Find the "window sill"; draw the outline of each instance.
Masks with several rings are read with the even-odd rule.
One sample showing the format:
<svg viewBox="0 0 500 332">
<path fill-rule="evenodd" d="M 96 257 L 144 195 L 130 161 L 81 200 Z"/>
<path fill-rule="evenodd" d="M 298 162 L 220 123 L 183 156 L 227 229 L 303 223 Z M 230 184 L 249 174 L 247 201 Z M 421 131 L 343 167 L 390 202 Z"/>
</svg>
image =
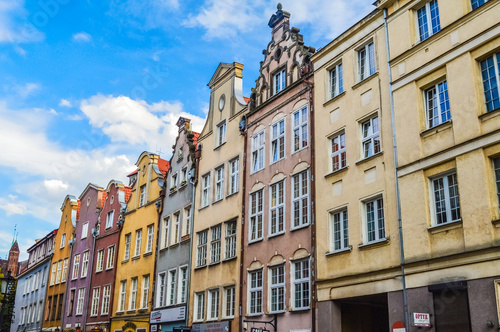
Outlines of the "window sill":
<svg viewBox="0 0 500 332">
<path fill-rule="evenodd" d="M 260 239 L 250 240 L 248 242 L 249 246 L 251 244 L 257 243 L 263 241 L 263 238 L 258 238 Z"/>
<path fill-rule="evenodd" d="M 196 270 L 202 269 L 208 266 L 205 264 L 203 265 L 197 266 L 193 269 Z"/>
<path fill-rule="evenodd" d="M 235 256 L 227 258 L 226 258 L 222 261 L 223 263 L 230 262 L 236 260 L 237 256 L 235 254 Z"/>
<path fill-rule="evenodd" d="M 135 255 L 137 256 L 133 256 L 131 259 L 131 260 L 135 260 L 140 259 L 140 255 Z"/>
<path fill-rule="evenodd" d="M 185 188 L 186 186 L 187 188 L 187 181 L 184 181 L 184 184 L 182 181 L 181 184 L 179 186 L 178 190 L 181 190 Z"/>
<path fill-rule="evenodd" d="M 350 253 L 352 250 L 352 246 L 349 246 L 349 247 L 333 251 L 327 252 L 326 251 L 325 256 L 334 256 L 346 253 Z"/>
<path fill-rule="evenodd" d="M 301 312 L 310 310 L 310 307 L 306 307 L 308 308 L 292 308 L 288 311 L 292 313 L 295 312 Z"/>
<path fill-rule="evenodd" d="M 251 175 L 255 174 L 263 170 L 264 168 L 260 169 L 254 171 L 251 171 L 250 174 Z"/>
<path fill-rule="evenodd" d="M 438 125 L 420 132 L 420 135 L 422 138 L 426 138 L 452 127 L 452 121 L 451 119 Z"/>
<path fill-rule="evenodd" d="M 179 242 L 176 242 L 176 243 L 169 245 L 168 249 L 169 248 L 174 248 L 178 246 L 179 246 Z"/>
<path fill-rule="evenodd" d="M 239 191 L 236 191 L 226 196 L 226 199 L 232 197 L 236 195 Z"/>
<path fill-rule="evenodd" d="M 212 262 L 208 264 L 210 265 L 207 266 L 211 267 L 219 265 L 221 262 L 220 260 L 216 262 Z"/>
<path fill-rule="evenodd" d="M 479 118 L 482 122 L 487 121 L 495 117 L 500 116 L 500 108 L 496 109 L 486 113 L 480 115 Z"/>
<path fill-rule="evenodd" d="M 382 149 L 381 151 L 368 157 L 359 160 L 354 164 L 359 165 L 370 160 L 374 159 L 379 156 L 384 154 Z"/>
<path fill-rule="evenodd" d="M 114 268 L 112 267 L 108 267 L 110 268 L 106 268 L 106 271 L 112 270 Z"/>
<path fill-rule="evenodd" d="M 247 317 L 256 317 L 261 316 L 264 314 L 262 313 L 250 313 L 245 316 Z"/>
<path fill-rule="evenodd" d="M 274 161 L 272 159 L 270 162 L 270 166 L 278 163 L 281 161 L 285 160 L 286 159 L 286 155 L 285 157 L 283 157 Z"/>
<path fill-rule="evenodd" d="M 325 107 L 329 104 L 338 99 L 344 95 L 345 95 L 346 91 L 342 91 L 344 92 L 337 94 L 339 95 L 334 96 L 325 102 L 323 105 Z"/>
<path fill-rule="evenodd" d="M 496 219 L 498 220 L 492 220 L 492 224 L 496 227 L 498 227 L 496 228 L 500 227 L 500 219 Z"/>
<path fill-rule="evenodd" d="M 443 232 L 446 232 L 453 229 L 461 228 L 462 226 L 462 219 L 455 221 L 429 227 L 428 230 L 431 234 L 435 234 Z"/>
<path fill-rule="evenodd" d="M 216 201 L 212 202 L 212 205 L 214 205 L 221 202 L 222 200 L 223 202 L 223 198 L 219 198 L 221 199 L 217 199 Z"/>
<path fill-rule="evenodd" d="M 352 90 L 354 90 L 356 89 L 365 83 L 373 79 L 373 78 L 378 76 L 379 72 L 378 71 L 374 71 L 376 72 L 374 73 L 360 81 L 354 85 L 352 86 Z"/>
<path fill-rule="evenodd" d="M 325 178 L 328 178 L 332 176 L 340 174 L 348 170 L 349 166 L 349 165 L 346 166 L 337 170 L 331 172 L 324 175 Z"/>
<path fill-rule="evenodd" d="M 301 151 L 306 149 L 309 148 L 309 141 L 308 139 L 307 145 L 296 150 L 291 152 L 291 155 L 293 155 L 300 152 Z"/>
<path fill-rule="evenodd" d="M 150 251 L 145 253 L 144 252 L 143 257 L 146 257 L 152 255 L 152 251 Z"/>
<path fill-rule="evenodd" d="M 217 146 L 213 149 L 214 151 L 219 149 L 220 148 L 227 143 L 225 142 L 221 143 L 221 144 Z"/>
<path fill-rule="evenodd" d="M 201 210 L 205 209 L 210 206 L 210 204 L 206 204 L 208 205 L 199 208 L 198 211 L 202 211 Z"/>
<path fill-rule="evenodd" d="M 369 249 L 376 248 L 388 245 L 390 242 L 390 238 L 388 237 L 383 239 L 382 239 L 364 244 L 362 244 L 358 245 L 358 248 L 361 249 Z"/>
<path fill-rule="evenodd" d="M 135 309 L 129 309 L 131 310 L 127 310 L 126 313 L 128 314 L 132 314 L 136 313 L 137 310 Z"/>
<path fill-rule="evenodd" d="M 292 227 L 290 231 L 292 232 L 300 230 L 306 228 L 310 226 L 310 223 L 306 223 L 308 224 L 299 225 L 301 226 Z"/>
<path fill-rule="evenodd" d="M 171 188 L 169 192 L 170 197 L 172 195 L 173 195 L 177 192 L 177 188 Z"/>
<path fill-rule="evenodd" d="M 140 308 L 139 310 L 138 308 L 138 313 L 144 313 L 148 311 L 148 308 Z"/>
<path fill-rule="evenodd" d="M 267 238 L 269 239 L 274 238 L 281 235 L 285 234 L 285 231 L 281 231 L 283 232 L 280 232 L 268 235 Z"/>
</svg>

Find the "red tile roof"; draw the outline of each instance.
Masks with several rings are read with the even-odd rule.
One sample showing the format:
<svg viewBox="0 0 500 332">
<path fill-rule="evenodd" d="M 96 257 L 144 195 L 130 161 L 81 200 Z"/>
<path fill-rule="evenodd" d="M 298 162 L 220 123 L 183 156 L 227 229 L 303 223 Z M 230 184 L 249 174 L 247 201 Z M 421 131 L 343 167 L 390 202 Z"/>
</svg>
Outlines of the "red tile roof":
<svg viewBox="0 0 500 332">
<path fill-rule="evenodd" d="M 107 195 L 107 192 L 105 191 L 103 191 L 101 200 L 101 204 L 100 208 L 102 209 L 104 206 Z"/>
<path fill-rule="evenodd" d="M 129 203 L 128 202 L 131 196 L 132 188 L 128 186 L 124 186 L 125 199 L 125 203 Z"/>
<path fill-rule="evenodd" d="M 165 177 L 168 171 L 170 164 L 169 166 L 169 161 L 165 160 L 161 158 L 158 158 L 158 167 L 160 171 L 163 175 Z"/>
<path fill-rule="evenodd" d="M 244 101 L 248 104 L 248 103 L 250 99 L 251 98 L 245 97 L 243 97 Z"/>
<path fill-rule="evenodd" d="M 192 132 L 194 136 L 193 138 L 193 142 L 196 147 L 197 145 L 197 141 L 200 135 L 200 133 L 194 132 Z"/>
<path fill-rule="evenodd" d="M 139 169 L 137 168 L 136 170 L 127 175 L 127 177 L 129 177 L 135 174 L 137 174 Z"/>
<path fill-rule="evenodd" d="M 77 214 L 76 219 L 79 220 L 80 209 L 81 205 L 81 201 L 79 199 L 78 201 L 77 210 Z M 75 221 L 76 223 L 76 220 Z"/>
</svg>

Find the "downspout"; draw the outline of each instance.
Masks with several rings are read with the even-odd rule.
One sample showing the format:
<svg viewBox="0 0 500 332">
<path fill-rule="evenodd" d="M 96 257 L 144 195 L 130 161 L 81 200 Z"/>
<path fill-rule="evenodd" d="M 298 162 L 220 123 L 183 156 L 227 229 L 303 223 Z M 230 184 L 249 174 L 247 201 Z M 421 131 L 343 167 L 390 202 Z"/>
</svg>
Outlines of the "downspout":
<svg viewBox="0 0 500 332">
<path fill-rule="evenodd" d="M 93 269 L 94 257 L 96 238 L 98 235 L 97 222 L 95 226 L 92 230 L 93 240 L 92 247 L 92 251 L 91 249 L 92 254 L 91 259 L 89 263 L 90 271 L 90 273 L 87 272 L 88 279 L 87 282 L 87 288 L 86 286 L 88 296 L 87 297 L 88 303 L 87 301 L 87 306 L 85 306 L 85 314 L 83 318 L 82 331 L 86 331 L 86 327 L 87 317 L 89 305 L 88 304 L 90 300 L 90 307 L 92 307 L 92 300 L 90 296 L 90 289 L 92 277 L 93 273 L 92 274 Z"/>
<path fill-rule="evenodd" d="M 68 272 L 72 270 L 72 260 L 73 262 L 72 256 L 73 250 L 73 246 L 76 240 L 76 233 L 73 233 L 73 238 L 68 242 L 70 246 L 70 254 L 68 258 L 69 262 L 68 263 L 68 268 L 67 272 L 65 289 L 63 301 L 63 306 L 62 311 L 63 309 L 61 320 L 61 331 L 64 331 L 63 327 L 64 325 L 64 321 L 66 309 L 66 301 L 68 293 L 68 288 L 70 280 L 69 277 L 70 272 Z M 64 261 L 63 259 L 63 263 L 64 265 Z"/>
<path fill-rule="evenodd" d="M 400 253 L 400 261 L 403 293 L 404 317 L 405 325 L 408 329 L 409 327 L 408 296 L 406 286 L 406 279 L 404 267 L 405 261 L 404 248 L 402 224 L 401 206 L 398 171 L 398 160 L 396 136 L 395 125 L 395 115 L 392 82 L 392 76 L 390 62 L 390 58 L 389 37 L 387 19 L 388 14 L 386 8 L 383 9 L 384 17 L 384 21 L 385 35 L 388 71 L 389 90 L 391 114 L 393 149 L 395 173 L 396 195 L 397 205 L 398 225 L 399 231 Z"/>
<path fill-rule="evenodd" d="M 245 249 L 244 251 L 245 228 L 245 221 L 246 213 L 245 215 L 246 187 L 246 171 L 247 173 L 246 164 L 247 140 L 247 129 L 245 124 L 245 128 L 242 134 L 244 138 L 244 144 L 242 160 L 243 165 L 242 180 L 241 197 L 242 195 L 241 202 L 242 209 L 241 216 L 241 220 L 240 253 L 240 267 L 239 290 L 239 331 L 243 331 L 242 306 L 243 283 L 244 271 L 244 257 Z"/>
</svg>

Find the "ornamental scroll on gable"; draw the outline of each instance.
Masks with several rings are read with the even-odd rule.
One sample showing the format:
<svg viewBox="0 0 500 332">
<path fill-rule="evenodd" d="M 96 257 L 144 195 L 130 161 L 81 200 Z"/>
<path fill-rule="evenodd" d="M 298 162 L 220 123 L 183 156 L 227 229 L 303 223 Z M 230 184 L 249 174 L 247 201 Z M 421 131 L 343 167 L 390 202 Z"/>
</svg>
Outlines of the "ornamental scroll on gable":
<svg viewBox="0 0 500 332">
<path fill-rule="evenodd" d="M 256 82 L 256 86 L 252 89 L 251 102 L 252 106 L 258 107 L 274 96 L 308 75 L 312 74 L 313 68 L 310 58 L 316 50 L 313 47 L 305 46 L 303 40 L 303 35 L 299 33 L 299 29 L 294 27 L 290 28 L 290 13 L 282 10 L 282 5 L 278 4 L 276 13 L 271 16 L 268 24 L 272 31 L 272 38 L 265 50 L 263 50 L 264 60 L 260 62 L 260 74 Z"/>
</svg>

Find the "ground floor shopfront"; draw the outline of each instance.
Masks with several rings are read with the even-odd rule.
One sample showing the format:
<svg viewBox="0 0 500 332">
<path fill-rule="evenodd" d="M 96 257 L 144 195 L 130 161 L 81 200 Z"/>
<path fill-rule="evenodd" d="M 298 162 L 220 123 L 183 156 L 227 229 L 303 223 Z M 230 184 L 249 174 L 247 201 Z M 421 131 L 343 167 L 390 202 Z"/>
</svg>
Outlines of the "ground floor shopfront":
<svg viewBox="0 0 500 332">
<path fill-rule="evenodd" d="M 111 327 L 110 332 L 150 332 L 150 312 L 142 314 L 136 315 L 125 315 L 111 318 Z"/>
</svg>

